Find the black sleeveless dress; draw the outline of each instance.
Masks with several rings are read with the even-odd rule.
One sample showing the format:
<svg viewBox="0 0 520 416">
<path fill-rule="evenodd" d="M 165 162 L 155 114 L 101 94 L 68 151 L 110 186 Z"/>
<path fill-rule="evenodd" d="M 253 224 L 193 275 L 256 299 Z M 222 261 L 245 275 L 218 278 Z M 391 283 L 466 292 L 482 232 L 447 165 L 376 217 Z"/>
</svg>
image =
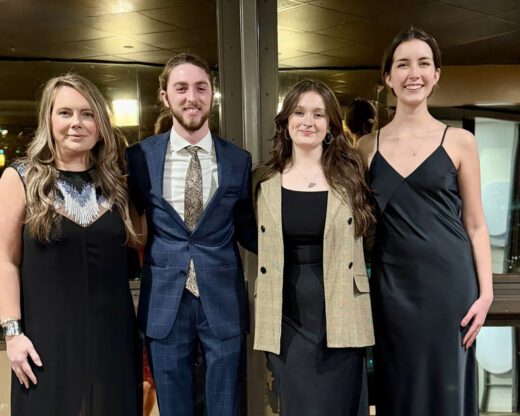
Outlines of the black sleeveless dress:
<svg viewBox="0 0 520 416">
<path fill-rule="evenodd" d="M 116 207 L 110 211 L 106 200 L 94 186 L 92 176 L 96 171 L 92 169 L 86 172 L 59 172 L 56 208 L 60 216 L 60 228 L 56 230 L 50 243 L 42 243 L 31 236 L 26 226 L 23 231 L 23 258 L 21 266 L 21 296 L 23 331 L 32 342 L 42 361 L 43 367 L 32 366 L 39 383 L 27 389 L 19 384 L 17 377 L 12 373 L 11 400 L 12 416 L 129 416 L 141 414 L 138 393 L 138 365 L 136 324 L 128 280 L 124 224 Z M 24 179 L 25 165 L 12 165 Z"/>
<path fill-rule="evenodd" d="M 461 219 L 461 198 L 458 185 L 458 173 L 443 145 L 447 126 L 439 146 L 414 172 L 404 178 L 388 163 L 379 151 L 379 131 L 377 138 L 377 150 L 371 163 L 371 185 L 377 202 L 378 220 L 371 281 L 372 303 L 376 342 L 374 353 L 376 385 L 376 410 L 378 416 L 478 416 L 477 395 L 477 377 L 474 344 L 467 352 L 461 345 L 466 330 L 460 327 L 460 322 L 478 296 L 478 283 L 470 241 Z"/>
<path fill-rule="evenodd" d="M 294 191 L 282 188 L 282 215 L 284 246 L 284 269 L 281 346 L 280 355 L 268 353 L 268 361 L 274 376 L 273 388 L 280 398 L 281 416 L 349 416 L 368 415 L 368 410 L 365 399 L 361 402 L 364 348 L 327 348 L 326 342 L 325 301 L 323 281 L 323 239 L 328 195 L 327 191 L 309 192 Z"/>
</svg>

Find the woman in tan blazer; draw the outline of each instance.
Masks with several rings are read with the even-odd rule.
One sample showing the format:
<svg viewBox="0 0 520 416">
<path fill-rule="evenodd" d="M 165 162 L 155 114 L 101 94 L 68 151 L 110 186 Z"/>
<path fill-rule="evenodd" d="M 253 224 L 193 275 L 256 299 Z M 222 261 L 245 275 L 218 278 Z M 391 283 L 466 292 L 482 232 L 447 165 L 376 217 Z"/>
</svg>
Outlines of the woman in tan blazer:
<svg viewBox="0 0 520 416">
<path fill-rule="evenodd" d="M 342 126 L 341 111 L 337 100 L 330 88 L 321 82 L 306 80 L 295 85 L 285 98 L 282 109 L 275 119 L 277 127 L 271 159 L 256 189 L 259 233 L 258 276 L 255 285 L 255 349 L 268 352 L 268 361 L 274 376 L 273 388 L 279 394 L 282 416 L 298 415 L 357 416 L 360 403 L 364 347 L 374 344 L 368 280 L 363 254 L 362 237 L 374 220 L 368 197 L 368 188 L 364 178 L 364 165 L 358 153 L 348 145 Z"/>
</svg>

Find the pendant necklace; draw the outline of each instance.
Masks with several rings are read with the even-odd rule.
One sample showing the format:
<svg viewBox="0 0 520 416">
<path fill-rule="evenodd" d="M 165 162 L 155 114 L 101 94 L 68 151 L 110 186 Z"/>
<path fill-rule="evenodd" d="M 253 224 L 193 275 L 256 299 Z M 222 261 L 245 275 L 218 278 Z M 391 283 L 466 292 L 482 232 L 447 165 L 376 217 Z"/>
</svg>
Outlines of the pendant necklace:
<svg viewBox="0 0 520 416">
<path fill-rule="evenodd" d="M 421 141 L 420 142 L 418 147 L 414 150 L 414 148 L 410 145 L 411 150 L 412 152 L 412 156 L 415 157 L 416 157 L 417 154 L 425 140 L 424 140 L 430 129 L 433 121 L 433 119 L 432 119 L 429 124 L 427 129 L 423 135 L 419 136 Z"/>
<path fill-rule="evenodd" d="M 299 174 L 308 182 L 307 187 L 308 188 L 312 188 L 316 186 L 317 184 L 317 179 L 319 175 L 319 173 L 316 175 L 311 179 L 310 179 L 302 172 L 298 168 L 294 167 Z"/>
</svg>

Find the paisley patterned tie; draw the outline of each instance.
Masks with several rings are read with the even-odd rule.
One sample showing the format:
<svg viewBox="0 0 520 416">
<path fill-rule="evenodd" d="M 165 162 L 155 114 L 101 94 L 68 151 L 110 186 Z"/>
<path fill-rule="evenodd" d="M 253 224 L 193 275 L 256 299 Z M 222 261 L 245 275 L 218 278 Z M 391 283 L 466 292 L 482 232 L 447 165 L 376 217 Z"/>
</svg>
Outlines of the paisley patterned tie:
<svg viewBox="0 0 520 416">
<path fill-rule="evenodd" d="M 202 172 L 199 158 L 197 153 L 200 147 L 196 146 L 187 146 L 186 149 L 191 156 L 191 158 L 186 175 L 185 188 L 184 215 L 184 221 L 190 231 L 193 231 L 199 219 L 203 212 L 203 199 L 202 176 Z M 185 288 L 195 296 L 199 298 L 199 292 L 192 258 L 190 261 Z"/>
</svg>

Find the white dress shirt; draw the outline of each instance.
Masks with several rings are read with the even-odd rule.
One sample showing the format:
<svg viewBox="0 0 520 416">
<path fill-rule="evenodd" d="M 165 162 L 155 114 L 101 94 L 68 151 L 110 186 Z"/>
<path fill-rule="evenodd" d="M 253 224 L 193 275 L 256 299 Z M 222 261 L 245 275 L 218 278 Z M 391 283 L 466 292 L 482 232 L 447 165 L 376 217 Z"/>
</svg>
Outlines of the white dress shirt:
<svg viewBox="0 0 520 416">
<path fill-rule="evenodd" d="M 163 196 L 165 200 L 169 202 L 184 221 L 184 201 L 185 185 L 187 170 L 192 156 L 187 152 L 186 147 L 192 144 L 183 138 L 172 128 L 166 153 L 163 176 Z M 208 203 L 211 199 L 218 186 L 218 177 L 217 160 L 212 137 L 210 131 L 200 142 L 195 145 L 200 147 L 198 154 L 201 166 L 202 174 L 203 196 L 203 208 L 205 209 Z"/>
</svg>

